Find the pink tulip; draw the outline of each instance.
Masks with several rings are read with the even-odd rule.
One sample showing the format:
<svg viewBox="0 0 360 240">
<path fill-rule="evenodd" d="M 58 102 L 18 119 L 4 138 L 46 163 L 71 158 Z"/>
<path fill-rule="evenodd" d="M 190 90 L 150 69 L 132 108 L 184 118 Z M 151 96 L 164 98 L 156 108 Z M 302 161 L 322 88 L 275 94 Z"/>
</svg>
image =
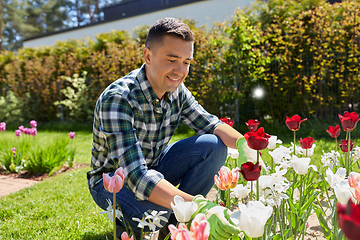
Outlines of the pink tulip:
<svg viewBox="0 0 360 240">
<path fill-rule="evenodd" d="M 31 120 L 30 123 L 31 128 L 36 128 L 37 126 L 37 122 L 35 120 Z"/>
<path fill-rule="evenodd" d="M 207 220 L 205 214 L 201 213 L 200 213 L 196 215 L 191 224 L 190 230 L 192 233 L 195 240 L 206 240 L 209 238 L 210 232 L 210 224 Z"/>
<path fill-rule="evenodd" d="M 21 127 L 20 125 L 18 129 L 22 132 L 24 132 L 24 128 L 25 129 L 23 125 L 21 125 Z"/>
<path fill-rule="evenodd" d="M 30 135 L 30 129 L 28 128 L 24 128 L 24 132 L 26 135 Z"/>
<path fill-rule="evenodd" d="M 19 130 L 15 130 L 16 137 L 20 137 L 21 135 L 21 131 Z"/>
<path fill-rule="evenodd" d="M 75 132 L 69 132 L 70 139 L 74 139 L 75 135 Z"/>
<path fill-rule="evenodd" d="M 4 122 L 0 122 L 0 131 L 4 132 L 6 129 L 6 123 Z"/>
<path fill-rule="evenodd" d="M 117 169 L 113 177 L 110 177 L 110 175 L 105 173 L 103 173 L 103 180 L 104 188 L 108 191 L 114 193 L 115 193 L 119 192 L 122 188 L 124 184 L 125 179 L 125 175 L 124 171 L 122 167 L 121 167 Z"/>
<path fill-rule="evenodd" d="M 179 223 L 178 228 L 172 224 L 171 223 L 168 227 L 171 235 L 171 240 L 194 240 L 194 239 L 191 234 L 191 233 L 187 228 L 186 224 L 184 223 Z"/>
<path fill-rule="evenodd" d="M 36 128 L 32 128 L 30 129 L 30 133 L 32 136 L 36 136 L 37 134 L 37 129 Z"/>
<path fill-rule="evenodd" d="M 215 175 L 214 178 L 215 183 L 220 190 L 225 190 L 233 188 L 237 185 L 239 177 L 239 169 L 237 168 L 235 168 L 230 171 L 229 167 L 223 166 L 218 173 L 220 175 Z"/>
<path fill-rule="evenodd" d="M 16 148 L 12 148 L 13 156 L 16 156 Z"/>
<path fill-rule="evenodd" d="M 133 240 L 133 235 L 130 239 L 126 231 L 124 231 L 121 235 L 121 240 Z"/>
<path fill-rule="evenodd" d="M 351 187 L 355 189 L 355 193 L 353 194 L 355 199 L 359 202 L 360 202 L 360 174 L 355 172 L 350 172 L 348 177 L 348 181 L 350 186 Z"/>
</svg>

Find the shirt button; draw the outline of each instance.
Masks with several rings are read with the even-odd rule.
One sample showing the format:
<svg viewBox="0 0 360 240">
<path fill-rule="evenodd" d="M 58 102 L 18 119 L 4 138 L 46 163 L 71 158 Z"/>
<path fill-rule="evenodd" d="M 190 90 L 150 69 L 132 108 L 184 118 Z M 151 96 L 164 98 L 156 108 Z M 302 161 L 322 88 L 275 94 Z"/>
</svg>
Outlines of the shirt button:
<svg viewBox="0 0 360 240">
<path fill-rule="evenodd" d="M 158 108 L 156 108 L 155 111 L 156 113 L 160 114 L 161 112 L 162 111 Z"/>
<path fill-rule="evenodd" d="M 155 103 L 159 103 L 159 99 L 154 100 L 157 102 Z"/>
</svg>

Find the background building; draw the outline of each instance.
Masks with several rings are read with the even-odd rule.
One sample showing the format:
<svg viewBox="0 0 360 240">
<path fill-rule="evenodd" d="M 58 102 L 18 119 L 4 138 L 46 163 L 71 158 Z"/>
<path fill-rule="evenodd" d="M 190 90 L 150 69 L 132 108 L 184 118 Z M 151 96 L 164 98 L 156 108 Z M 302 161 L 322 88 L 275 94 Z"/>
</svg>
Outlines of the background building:
<svg viewBox="0 0 360 240">
<path fill-rule="evenodd" d="M 215 22 L 222 22 L 231 18 L 237 8 L 243 8 L 249 5 L 254 0 L 129 0 L 118 4 L 104 8 L 104 21 L 70 29 L 26 39 L 23 42 L 24 47 L 38 47 L 42 45 L 48 46 L 52 45 L 57 41 L 64 41 L 70 39 L 79 39 L 88 37 L 95 39 L 95 34 L 109 32 L 112 30 L 126 30 L 130 32 L 137 26 L 141 26 L 146 25 L 151 26 L 155 21 L 164 17 L 172 17 L 184 19 L 194 19 L 198 26 L 206 25 L 210 27 Z"/>
</svg>

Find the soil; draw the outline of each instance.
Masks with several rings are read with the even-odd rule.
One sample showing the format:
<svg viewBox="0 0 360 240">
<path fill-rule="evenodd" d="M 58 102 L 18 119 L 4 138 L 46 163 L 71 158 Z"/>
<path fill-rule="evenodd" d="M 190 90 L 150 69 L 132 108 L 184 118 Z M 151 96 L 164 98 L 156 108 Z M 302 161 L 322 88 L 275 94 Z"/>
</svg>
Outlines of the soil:
<svg viewBox="0 0 360 240">
<path fill-rule="evenodd" d="M 41 181 L 47 178 L 49 178 L 49 173 L 34 173 L 30 174 L 29 172 L 25 170 L 20 172 L 21 173 L 11 173 L 4 171 L 5 170 L 0 167 L 0 175 L 5 175 L 10 177 L 14 177 L 26 179 L 36 181 Z M 72 167 L 69 167 L 69 166 L 65 164 L 57 171 L 52 174 L 51 177 L 57 175 L 61 174 L 65 172 L 80 168 L 89 166 L 89 164 L 81 163 L 74 163 Z"/>
</svg>

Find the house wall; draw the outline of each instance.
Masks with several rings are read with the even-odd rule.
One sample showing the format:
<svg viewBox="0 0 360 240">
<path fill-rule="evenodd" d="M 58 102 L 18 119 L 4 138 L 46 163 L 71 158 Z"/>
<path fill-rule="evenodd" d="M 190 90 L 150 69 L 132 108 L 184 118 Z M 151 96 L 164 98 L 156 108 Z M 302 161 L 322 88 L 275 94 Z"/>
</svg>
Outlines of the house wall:
<svg viewBox="0 0 360 240">
<path fill-rule="evenodd" d="M 50 46 L 56 43 L 56 41 L 65 41 L 69 39 L 86 39 L 87 36 L 95 40 L 95 35 L 99 33 L 109 32 L 112 30 L 126 30 L 130 32 L 137 26 L 147 25 L 151 26 L 155 21 L 164 17 L 172 17 L 186 19 L 193 19 L 197 22 L 198 26 L 204 25 L 211 26 L 213 22 L 222 22 L 231 18 L 238 7 L 243 8 L 253 2 L 253 0 L 206 0 L 185 5 L 149 13 L 123 19 L 82 27 L 45 36 L 24 41 L 24 47 L 38 47 L 42 45 L 46 46 Z"/>
</svg>

